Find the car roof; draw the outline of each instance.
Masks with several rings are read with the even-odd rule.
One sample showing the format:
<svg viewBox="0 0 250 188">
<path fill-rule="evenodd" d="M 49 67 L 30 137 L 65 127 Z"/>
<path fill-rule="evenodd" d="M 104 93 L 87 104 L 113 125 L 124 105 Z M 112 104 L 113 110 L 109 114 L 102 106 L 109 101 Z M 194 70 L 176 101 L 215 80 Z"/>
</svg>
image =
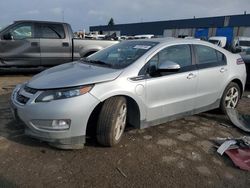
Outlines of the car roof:
<svg viewBox="0 0 250 188">
<path fill-rule="evenodd" d="M 43 23 L 56 24 L 68 24 L 64 22 L 49 21 L 45 21 L 33 20 L 16 20 L 18 21 L 14 21 L 14 23 L 25 22 L 39 23 Z"/>
<path fill-rule="evenodd" d="M 187 44 L 204 45 L 213 48 L 219 51 L 227 54 L 230 53 L 230 52 L 218 46 L 207 41 L 200 40 L 194 39 L 196 38 L 192 39 L 175 38 L 173 37 L 168 37 L 164 38 L 160 38 L 144 39 L 136 39 L 136 41 L 145 41 L 152 42 L 156 42 L 160 43 L 156 46 L 160 45 L 164 46 L 170 44 L 168 45 L 177 44 L 175 45 L 182 44 Z M 135 41 L 134 39 L 133 41 Z"/>
<path fill-rule="evenodd" d="M 200 44 L 212 46 L 214 47 L 214 45 L 206 41 L 198 40 L 194 38 L 195 39 L 188 39 L 178 38 L 170 37 L 167 37 L 163 38 L 159 38 L 143 39 L 135 39 L 139 41 L 140 41 L 157 42 L 161 44 L 172 43 L 176 43 L 176 44 L 180 43 L 181 45 L 181 43 L 190 44 Z"/>
</svg>

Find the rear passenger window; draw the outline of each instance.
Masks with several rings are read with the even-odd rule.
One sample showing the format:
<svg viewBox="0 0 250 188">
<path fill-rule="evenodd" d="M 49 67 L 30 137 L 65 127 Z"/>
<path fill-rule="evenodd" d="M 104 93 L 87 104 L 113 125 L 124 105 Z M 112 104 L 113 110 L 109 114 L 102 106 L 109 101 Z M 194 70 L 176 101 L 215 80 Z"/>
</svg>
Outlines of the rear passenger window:
<svg viewBox="0 0 250 188">
<path fill-rule="evenodd" d="M 198 58 L 198 64 L 202 64 L 215 63 L 218 61 L 216 51 L 215 49 L 205 46 L 201 45 L 196 45 L 195 47 L 197 56 Z"/>
<path fill-rule="evenodd" d="M 226 65 L 226 58 L 224 54 L 210 47 L 201 45 L 195 45 L 195 49 L 197 57 L 198 62 L 198 67 L 201 68 L 206 68 L 218 66 L 222 65 Z"/>
<path fill-rule="evenodd" d="M 41 38 L 57 39 L 61 39 L 65 38 L 65 35 L 63 26 L 59 24 L 50 24 L 46 25 L 43 25 L 42 28 Z"/>
<path fill-rule="evenodd" d="M 221 65 L 226 65 L 227 63 L 226 58 L 224 54 L 218 51 L 217 50 L 218 63 Z"/>
</svg>

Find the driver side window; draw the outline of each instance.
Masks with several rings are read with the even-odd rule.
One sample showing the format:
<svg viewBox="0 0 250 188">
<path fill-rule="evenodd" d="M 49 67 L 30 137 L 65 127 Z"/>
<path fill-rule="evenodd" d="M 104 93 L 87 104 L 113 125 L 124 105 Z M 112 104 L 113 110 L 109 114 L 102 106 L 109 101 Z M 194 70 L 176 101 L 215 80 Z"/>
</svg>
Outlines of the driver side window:
<svg viewBox="0 0 250 188">
<path fill-rule="evenodd" d="M 11 29 L 10 33 L 14 40 L 19 40 L 27 38 L 32 38 L 33 36 L 33 28 L 31 24 L 21 24 L 23 25 L 19 25 L 15 27 L 12 29 Z"/>
<path fill-rule="evenodd" d="M 158 66 L 162 63 L 167 61 L 171 61 L 180 65 L 181 69 L 180 70 L 184 68 L 192 65 L 192 61 L 191 50 L 189 45 L 184 44 L 182 45 L 176 45 L 168 47 L 162 50 L 152 57 L 149 62 L 150 72 L 154 71 L 153 72 L 157 70 Z"/>
</svg>

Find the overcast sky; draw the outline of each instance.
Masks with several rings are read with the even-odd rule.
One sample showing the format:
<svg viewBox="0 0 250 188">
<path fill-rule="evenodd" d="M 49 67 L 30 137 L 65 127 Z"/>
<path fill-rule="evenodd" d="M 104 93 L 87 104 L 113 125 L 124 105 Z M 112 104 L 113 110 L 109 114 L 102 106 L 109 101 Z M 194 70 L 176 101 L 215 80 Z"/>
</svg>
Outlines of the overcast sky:
<svg viewBox="0 0 250 188">
<path fill-rule="evenodd" d="M 243 14 L 244 10 L 250 13 L 250 0 L 171 0 L 96 0 L 0 0 L 0 10 L 1 14 L 0 19 L 0 26 L 5 25 L 15 20 L 24 19 L 50 20 L 55 21 L 62 21 L 64 16 L 64 21 L 70 23 L 75 31 L 82 29 L 88 30 L 89 26 L 100 25 L 106 25 L 111 17 L 113 17 L 116 24 L 165 20 L 180 19 L 197 17 L 219 16 L 224 15 Z"/>
</svg>

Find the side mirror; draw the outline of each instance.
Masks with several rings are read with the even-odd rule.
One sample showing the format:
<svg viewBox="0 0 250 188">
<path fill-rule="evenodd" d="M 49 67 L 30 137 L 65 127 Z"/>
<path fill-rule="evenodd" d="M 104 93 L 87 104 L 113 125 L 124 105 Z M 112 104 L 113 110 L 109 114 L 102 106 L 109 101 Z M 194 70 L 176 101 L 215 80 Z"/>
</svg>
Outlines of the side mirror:
<svg viewBox="0 0 250 188">
<path fill-rule="evenodd" d="M 12 37 L 11 33 L 7 33 L 3 35 L 3 39 L 6 40 L 13 40 L 13 35 Z"/>
<path fill-rule="evenodd" d="M 179 64 L 172 61 L 164 61 L 166 62 L 162 62 L 158 67 L 158 71 L 163 72 L 173 72 L 177 71 L 181 68 Z"/>
</svg>

